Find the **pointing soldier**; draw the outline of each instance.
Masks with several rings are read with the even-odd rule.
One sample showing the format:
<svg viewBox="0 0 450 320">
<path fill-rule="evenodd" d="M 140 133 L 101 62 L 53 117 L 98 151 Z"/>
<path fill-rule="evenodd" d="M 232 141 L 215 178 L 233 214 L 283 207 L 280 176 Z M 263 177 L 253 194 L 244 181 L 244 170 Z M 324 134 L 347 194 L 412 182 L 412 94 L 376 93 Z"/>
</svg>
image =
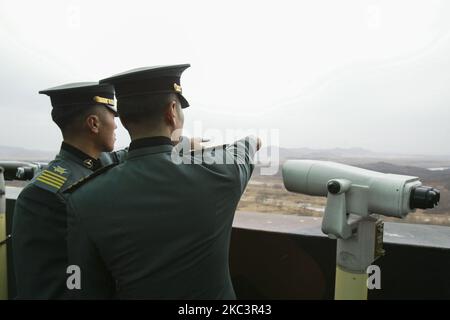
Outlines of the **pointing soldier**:
<svg viewBox="0 0 450 320">
<path fill-rule="evenodd" d="M 252 159 L 260 144 L 259 139 L 248 137 L 226 146 L 181 154 L 182 161 L 176 159 L 179 153 L 171 142 L 171 137 L 182 130 L 184 121 L 183 110 L 190 105 L 182 94 L 180 79 L 182 73 L 189 65 L 168 66 L 135 69 L 101 81 L 115 86 L 121 122 L 128 131 L 132 140 L 127 158 L 123 163 L 100 170 L 68 189 L 68 243 L 69 264 L 78 266 L 81 271 L 81 288 L 72 290 L 73 298 L 120 298 L 124 299 L 161 298 L 234 299 L 235 295 L 229 274 L 228 255 L 232 223 L 236 207 L 251 175 L 253 168 Z"/>
</svg>

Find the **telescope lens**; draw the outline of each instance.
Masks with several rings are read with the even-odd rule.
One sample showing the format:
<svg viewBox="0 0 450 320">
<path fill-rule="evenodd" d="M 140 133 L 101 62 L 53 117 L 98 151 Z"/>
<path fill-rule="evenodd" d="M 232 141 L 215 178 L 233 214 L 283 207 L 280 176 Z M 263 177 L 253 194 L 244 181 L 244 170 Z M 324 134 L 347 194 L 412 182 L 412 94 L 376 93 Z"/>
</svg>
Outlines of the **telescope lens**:
<svg viewBox="0 0 450 320">
<path fill-rule="evenodd" d="M 423 186 L 413 188 L 410 198 L 410 206 L 412 210 L 417 208 L 422 209 L 426 209 L 433 208 L 439 204 L 440 198 L 440 192 L 436 189 L 431 187 Z"/>
</svg>

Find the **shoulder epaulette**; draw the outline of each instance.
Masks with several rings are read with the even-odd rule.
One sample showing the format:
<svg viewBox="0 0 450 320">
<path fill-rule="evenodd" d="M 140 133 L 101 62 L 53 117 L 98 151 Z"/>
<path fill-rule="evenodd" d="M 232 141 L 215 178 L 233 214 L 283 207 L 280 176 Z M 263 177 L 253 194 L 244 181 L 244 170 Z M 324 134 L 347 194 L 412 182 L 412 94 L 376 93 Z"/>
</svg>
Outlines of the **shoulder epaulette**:
<svg viewBox="0 0 450 320">
<path fill-rule="evenodd" d="M 70 176 L 71 172 L 67 167 L 57 161 L 55 161 L 48 166 L 45 170 L 41 171 L 35 179 L 33 183 L 37 186 L 53 193 L 57 193 L 64 186 L 68 180 Z"/>
<path fill-rule="evenodd" d="M 73 192 L 88 182 L 91 181 L 96 177 L 106 172 L 117 165 L 116 163 L 112 163 L 112 164 L 107 165 L 95 171 L 91 174 L 79 180 L 66 188 L 63 192 L 64 193 L 71 193 Z"/>
</svg>

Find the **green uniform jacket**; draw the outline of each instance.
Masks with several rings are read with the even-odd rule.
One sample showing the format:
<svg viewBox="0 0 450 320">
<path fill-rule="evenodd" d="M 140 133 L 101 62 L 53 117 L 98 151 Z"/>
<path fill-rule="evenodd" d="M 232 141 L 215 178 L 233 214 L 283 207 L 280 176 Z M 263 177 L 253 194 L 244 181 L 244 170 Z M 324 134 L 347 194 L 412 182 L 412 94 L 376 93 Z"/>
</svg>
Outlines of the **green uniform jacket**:
<svg viewBox="0 0 450 320">
<path fill-rule="evenodd" d="M 18 299 L 61 299 L 67 297 L 66 279 L 67 257 L 66 237 L 67 233 L 67 223 L 66 202 L 62 191 L 68 186 L 90 174 L 99 167 L 113 163 L 122 161 L 126 154 L 125 150 L 113 153 L 102 153 L 100 160 L 96 161 L 75 148 L 64 143 L 60 151 L 54 160 L 50 162 L 47 168 L 39 173 L 21 192 L 16 202 L 12 230 L 12 249 Z"/>
<path fill-rule="evenodd" d="M 68 200 L 68 245 L 69 263 L 81 268 L 81 288 L 72 290 L 73 298 L 166 299 L 234 299 L 235 295 L 231 281 L 228 262 L 230 237 L 235 210 L 253 170 L 253 159 L 256 143 L 255 139 L 241 140 L 232 145 L 188 154 L 173 161 L 177 149 L 162 137 L 142 139 L 132 142 L 126 162 L 99 174 L 74 190 Z M 228 161 L 224 164 L 214 163 L 224 158 Z"/>
</svg>

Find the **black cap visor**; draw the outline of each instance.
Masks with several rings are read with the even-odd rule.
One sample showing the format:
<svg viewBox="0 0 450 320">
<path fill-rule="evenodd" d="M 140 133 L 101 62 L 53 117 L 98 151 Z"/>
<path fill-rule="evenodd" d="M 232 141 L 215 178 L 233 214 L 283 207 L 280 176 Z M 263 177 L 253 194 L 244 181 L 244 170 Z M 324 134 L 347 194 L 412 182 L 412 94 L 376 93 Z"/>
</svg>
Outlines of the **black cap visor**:
<svg viewBox="0 0 450 320">
<path fill-rule="evenodd" d="M 177 93 L 177 95 L 180 101 L 182 109 L 189 107 L 189 102 L 185 99 L 183 95 L 179 93 Z"/>
</svg>

